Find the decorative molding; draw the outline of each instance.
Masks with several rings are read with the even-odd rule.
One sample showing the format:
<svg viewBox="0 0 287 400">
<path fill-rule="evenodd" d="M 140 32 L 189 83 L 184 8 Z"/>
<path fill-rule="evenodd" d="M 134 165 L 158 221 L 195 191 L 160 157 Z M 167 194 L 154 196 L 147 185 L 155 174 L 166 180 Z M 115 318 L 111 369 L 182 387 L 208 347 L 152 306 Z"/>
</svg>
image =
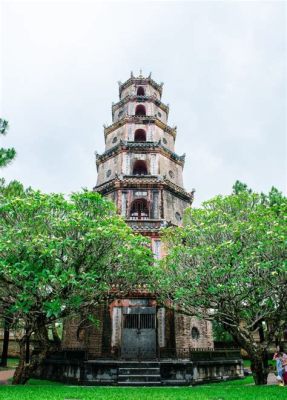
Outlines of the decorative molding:
<svg viewBox="0 0 287 400">
<path fill-rule="evenodd" d="M 192 203 L 193 199 L 193 192 L 191 193 L 186 192 L 183 188 L 175 184 L 169 180 L 165 178 L 163 180 L 160 176 L 144 175 L 139 176 L 135 175 L 126 175 L 118 176 L 117 174 L 116 178 L 110 180 L 100 185 L 94 187 L 93 190 L 102 194 L 103 195 L 118 189 L 137 189 L 144 190 L 156 188 L 161 188 L 169 191 L 190 204 Z"/>
<path fill-rule="evenodd" d="M 177 128 L 176 126 L 172 128 L 163 122 L 155 116 L 151 116 L 145 115 L 147 116 L 128 115 L 130 116 L 125 116 L 116 122 L 115 122 L 109 126 L 104 125 L 104 132 L 105 138 L 106 138 L 108 134 L 109 134 L 120 127 L 128 123 L 144 124 L 148 124 L 153 123 L 155 124 L 166 132 L 172 135 L 174 139 L 176 138 Z"/>
<path fill-rule="evenodd" d="M 97 165 L 105 161 L 109 158 L 125 150 L 141 151 L 150 153 L 151 148 L 154 152 L 158 152 L 173 160 L 175 162 L 183 166 L 185 162 L 185 154 L 180 156 L 170 150 L 162 144 L 160 140 L 156 142 L 140 142 L 126 141 L 121 139 L 119 143 L 103 153 L 102 155 L 96 154 L 96 161 Z"/>
</svg>

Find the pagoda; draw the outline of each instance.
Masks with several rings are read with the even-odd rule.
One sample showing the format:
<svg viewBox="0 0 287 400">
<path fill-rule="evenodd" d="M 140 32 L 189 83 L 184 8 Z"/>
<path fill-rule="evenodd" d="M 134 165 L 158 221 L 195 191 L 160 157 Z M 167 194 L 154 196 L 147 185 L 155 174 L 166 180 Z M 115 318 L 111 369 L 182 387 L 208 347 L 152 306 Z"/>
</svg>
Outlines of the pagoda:
<svg viewBox="0 0 287 400">
<path fill-rule="evenodd" d="M 94 190 L 109 198 L 116 204 L 118 212 L 135 231 L 150 238 L 154 257 L 158 259 L 164 255 L 164 248 L 161 244 L 160 229 L 166 226 L 177 226 L 181 224 L 184 210 L 192 204 L 193 192 L 189 193 L 183 188 L 183 169 L 186 155 L 179 155 L 175 153 L 176 128 L 168 125 L 169 106 L 162 102 L 162 94 L 163 84 L 158 84 L 149 76 L 145 77 L 141 74 L 136 78 L 132 73 L 129 79 L 123 83 L 119 82 L 119 101 L 112 104 L 112 125 L 104 126 L 105 150 L 103 154 L 96 154 L 98 177 Z M 213 346 L 211 327 L 209 323 L 180 315 L 157 305 L 155 296 L 143 292 L 126 299 L 120 299 L 112 304 L 111 320 L 112 331 L 111 340 L 111 347 L 122 359 L 156 359 L 159 353 L 168 355 L 168 353 L 179 354 L 190 348 L 209 348 Z"/>
<path fill-rule="evenodd" d="M 94 314 L 99 324 L 92 324 L 80 315 L 66 320 L 63 327 L 62 350 L 48 360 L 42 377 L 74 383 L 89 384 L 148 385 L 188 385 L 192 383 L 242 376 L 242 366 L 240 355 L 235 354 L 227 361 L 214 352 L 214 346 L 211 323 L 206 320 L 184 315 L 158 303 L 156 295 L 141 287 L 136 289 L 130 294 L 112 299 L 94 309 Z M 155 258 L 159 259 L 166 254 L 161 242 L 161 228 L 167 226 L 181 226 L 184 210 L 192 204 L 193 192 L 189 193 L 184 189 L 182 175 L 185 157 L 175 154 L 176 128 L 168 125 L 169 107 L 161 101 L 163 85 L 157 83 L 149 76 L 145 77 L 141 74 L 136 77 L 132 74 L 126 82 L 119 84 L 119 101 L 112 105 L 112 125 L 104 127 L 105 147 L 104 153 L 96 155 L 98 178 L 94 190 L 114 202 L 119 213 L 137 234 L 141 234 L 149 238 Z M 212 360 L 215 356 L 222 358 Z"/>
<path fill-rule="evenodd" d="M 184 209 L 192 204 L 193 194 L 184 191 L 182 174 L 186 155 L 179 156 L 174 151 L 176 135 L 176 127 L 169 127 L 168 122 L 169 106 L 161 101 L 163 84 L 157 84 L 151 77 L 145 78 L 141 75 L 135 78 L 132 73 L 130 79 L 123 83 L 119 83 L 119 102 L 112 105 L 112 125 L 104 127 L 105 143 L 105 152 L 101 155 L 96 153 L 96 161 L 98 173 L 97 185 L 94 190 L 109 198 L 116 203 L 118 211 L 134 230 L 150 237 L 155 258 L 161 258 L 163 251 L 159 235 L 160 228 L 169 225 L 180 225 Z"/>
</svg>

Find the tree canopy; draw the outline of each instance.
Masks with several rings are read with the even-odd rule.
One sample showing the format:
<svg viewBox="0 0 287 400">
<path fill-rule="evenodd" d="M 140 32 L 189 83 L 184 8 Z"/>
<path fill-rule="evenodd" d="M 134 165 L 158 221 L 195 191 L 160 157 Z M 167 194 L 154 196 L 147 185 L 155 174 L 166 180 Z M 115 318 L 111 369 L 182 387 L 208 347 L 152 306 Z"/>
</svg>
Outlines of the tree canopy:
<svg viewBox="0 0 287 400">
<path fill-rule="evenodd" d="M 117 215 L 113 204 L 96 193 L 85 191 L 73 194 L 68 200 L 61 194 L 45 194 L 31 190 L 21 192 L 21 189 L 15 182 L 12 189 L 20 192 L 19 196 L 9 196 L 12 192 L 2 187 L 0 195 L 0 313 L 12 315 L 15 323 L 21 322 L 24 329 L 23 344 L 34 333 L 44 332 L 43 344 L 47 325 L 58 319 L 89 306 L 97 304 L 120 291 L 124 293 L 132 289 L 135 285 L 146 281 L 151 264 L 151 253 L 143 237 L 134 235 L 122 218 Z"/>
<path fill-rule="evenodd" d="M 16 152 L 14 148 L 10 148 L 6 149 L 1 147 L 0 150 L 0 168 L 3 167 L 4 167 L 10 163 L 15 157 L 16 156 Z M 3 119 L 0 119 L 0 135 L 6 135 L 9 126 L 7 121 Z"/>
<path fill-rule="evenodd" d="M 202 208 L 194 209 L 188 208 L 185 214 L 183 227 L 166 229 L 164 236 L 170 253 L 162 263 L 158 285 L 164 298 L 170 297 L 175 307 L 187 313 L 217 321 L 229 332 L 240 346 L 246 350 L 251 359 L 256 383 L 267 383 L 266 352 L 269 344 L 279 339 L 286 325 L 287 273 L 286 263 L 287 199 L 273 187 L 268 195 L 254 193 L 243 184 L 237 181 L 230 196 L 218 196 L 202 204 Z M 253 340 L 258 335 L 258 341 Z"/>
</svg>

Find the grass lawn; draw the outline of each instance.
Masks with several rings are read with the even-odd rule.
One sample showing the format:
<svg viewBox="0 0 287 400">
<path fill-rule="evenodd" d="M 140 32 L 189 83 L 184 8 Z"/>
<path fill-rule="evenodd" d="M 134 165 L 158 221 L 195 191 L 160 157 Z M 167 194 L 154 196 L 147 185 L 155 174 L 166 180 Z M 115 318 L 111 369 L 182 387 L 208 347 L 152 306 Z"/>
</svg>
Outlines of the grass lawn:
<svg viewBox="0 0 287 400">
<path fill-rule="evenodd" d="M 248 359 L 244 359 L 246 360 L 243 360 L 244 366 L 246 368 L 250 367 L 251 363 L 252 362 Z M 273 367 L 274 369 L 276 364 L 275 361 L 272 360 L 268 360 L 268 365 Z"/>
<path fill-rule="evenodd" d="M 18 364 L 19 360 L 18 358 L 8 358 L 7 363 L 7 367 L 5 368 L 0 367 L 0 371 L 7 370 L 7 369 L 16 368 Z"/>
<path fill-rule="evenodd" d="M 4 386 L 0 387 L 0 399 L 5 400 L 105 400 L 205 400 L 287 400 L 287 387 L 269 386 L 260 387 L 250 386 L 253 381 L 252 377 L 248 377 L 243 380 L 234 381 L 191 387 L 143 388 L 100 387 L 80 387 L 64 385 L 59 383 L 35 380 L 30 380 L 29 384 L 22 386 Z"/>
</svg>

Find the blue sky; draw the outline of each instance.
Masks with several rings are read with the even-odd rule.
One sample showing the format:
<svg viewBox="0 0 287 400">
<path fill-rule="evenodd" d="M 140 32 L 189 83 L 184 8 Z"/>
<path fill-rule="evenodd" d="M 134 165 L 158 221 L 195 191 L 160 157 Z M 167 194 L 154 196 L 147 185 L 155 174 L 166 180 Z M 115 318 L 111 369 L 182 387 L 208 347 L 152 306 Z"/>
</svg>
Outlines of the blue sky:
<svg viewBox="0 0 287 400">
<path fill-rule="evenodd" d="M 164 82 L 163 101 L 170 104 L 169 124 L 178 128 L 176 150 L 178 154 L 186 153 L 184 183 L 187 190 L 196 189 L 196 205 L 219 193 L 228 194 L 236 179 L 242 180 L 257 191 L 266 191 L 273 185 L 282 190 L 286 188 L 286 3 L 277 1 L 267 2 L 204 1 L 198 2 L 161 1 L 105 2 L 66 1 L 30 2 L 3 1 L 1 7 L 1 116 L 10 121 L 9 135 L 1 140 L 1 146 L 14 146 L 18 153 L 17 159 L 0 173 L 8 180 L 16 179 L 47 192 L 71 192 L 85 187 L 92 188 L 96 182 L 96 169 L 93 151 L 103 152 L 104 148 L 103 123 L 111 124 L 111 103 L 118 100 L 118 81 L 129 79 L 131 69 L 136 75 L 141 68 L 145 76 L 152 72 L 154 80 Z"/>
</svg>

